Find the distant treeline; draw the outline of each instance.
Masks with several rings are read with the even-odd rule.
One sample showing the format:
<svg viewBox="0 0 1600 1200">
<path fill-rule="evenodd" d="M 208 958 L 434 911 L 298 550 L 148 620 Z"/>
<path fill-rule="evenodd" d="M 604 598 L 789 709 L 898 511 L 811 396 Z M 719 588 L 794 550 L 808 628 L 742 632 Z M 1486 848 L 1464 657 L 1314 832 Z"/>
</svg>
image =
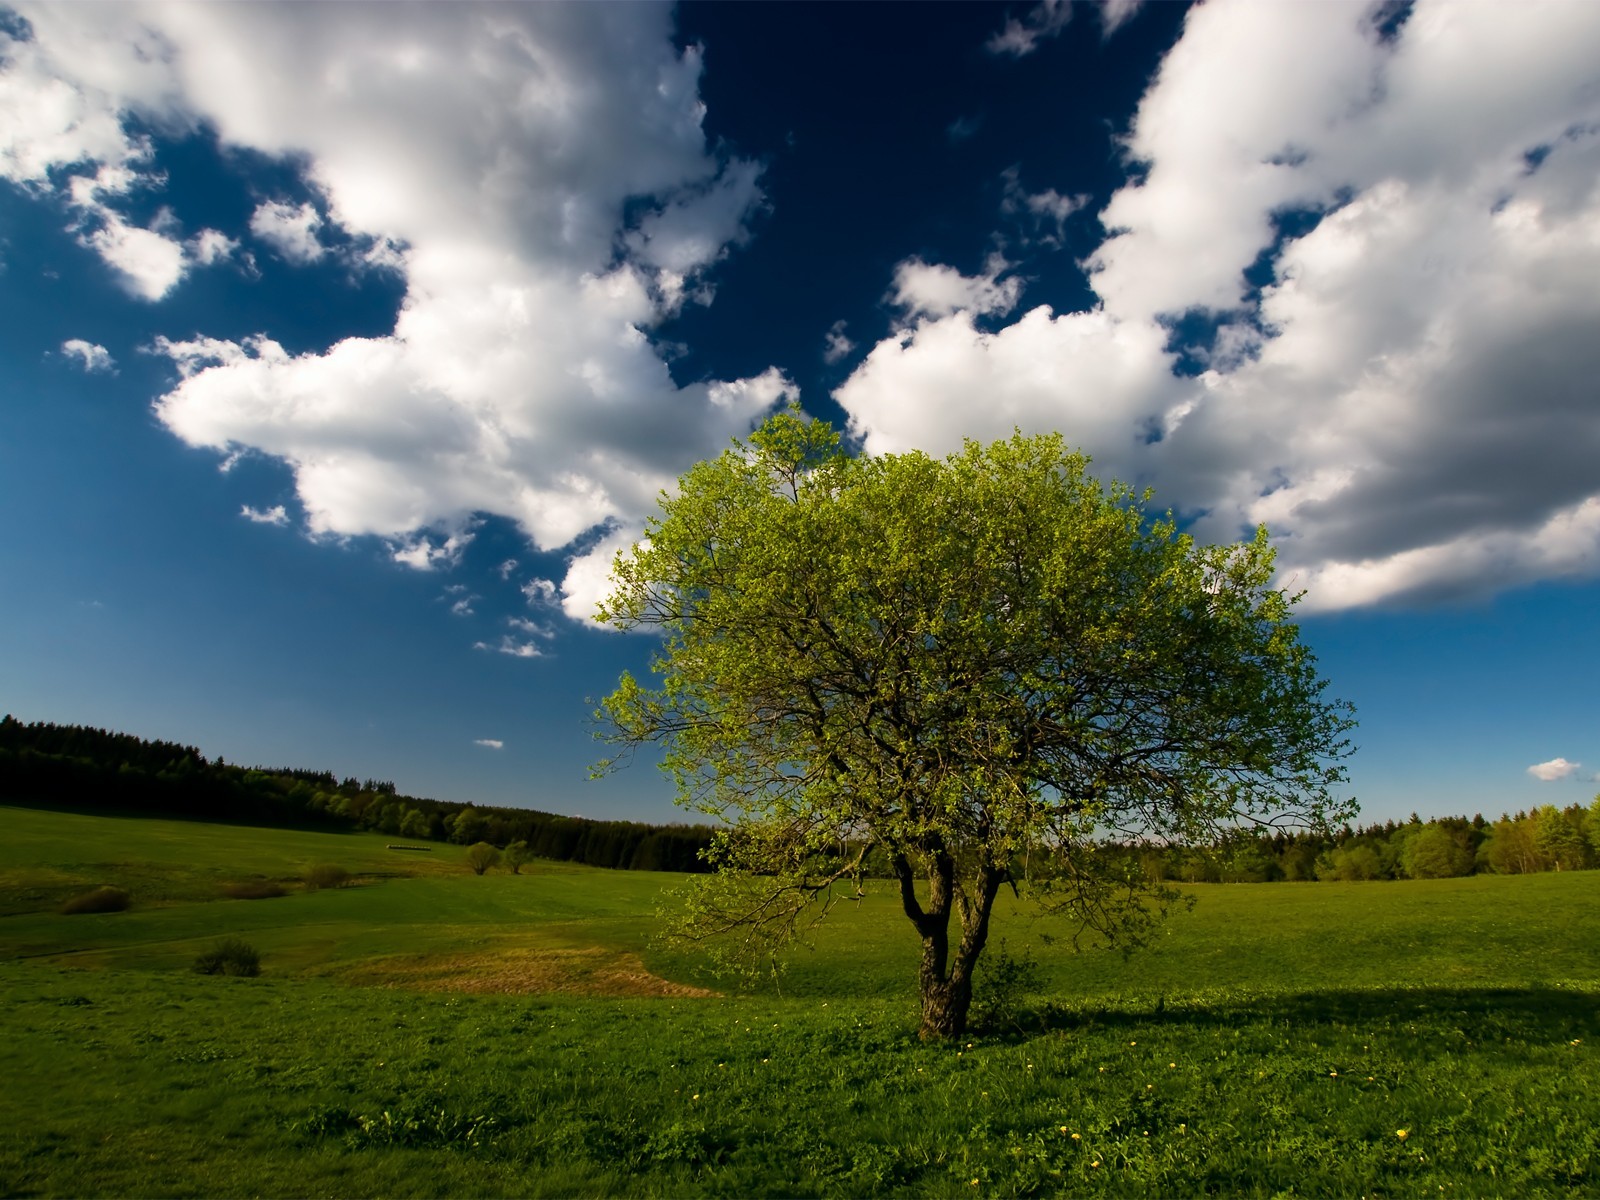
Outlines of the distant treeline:
<svg viewBox="0 0 1600 1200">
<path fill-rule="evenodd" d="M 1388 822 L 1360 828 L 1345 827 L 1321 836 L 1309 833 L 1240 834 L 1215 847 L 1123 846 L 1121 852 L 1135 857 L 1146 876 L 1190 882 L 1273 882 L 1277 881 L 1430 879 L 1482 874 L 1512 874 L 1600 868 L 1600 798 L 1588 805 L 1546 806 L 1488 821 L 1481 815 L 1423 820 L 1415 814 L 1405 823 Z"/>
<path fill-rule="evenodd" d="M 711 827 L 593 820 L 529 810 L 453 803 L 399 794 L 391 781 L 335 777 L 334 773 L 293 768 L 241 767 L 206 758 L 197 748 L 81 726 L 21 722 L 9 715 L 0 720 L 0 799 L 41 802 L 70 809 L 130 812 L 212 821 L 233 821 L 278 826 L 377 831 L 409 840 L 430 840 L 468 845 L 484 840 L 501 848 L 520 840 L 534 857 L 619 869 L 701 872 L 708 869 L 700 854 L 714 836 Z"/>
<path fill-rule="evenodd" d="M 470 845 L 482 841 L 503 848 L 520 841 L 534 857 L 620 869 L 702 872 L 708 868 L 700 853 L 713 839 L 711 827 L 593 820 L 529 810 L 450 803 L 398 794 L 394 783 L 293 768 L 235 767 L 188 746 L 85 727 L 19 722 L 9 715 L 0 721 L 0 799 L 43 801 L 61 807 L 139 812 L 204 820 L 379 831 L 400 838 Z M 1136 844 L 1106 847 L 1151 878 L 1189 882 L 1254 882 L 1439 878 L 1484 873 L 1507 874 L 1600 868 L 1600 800 L 1600 795 L 1589 806 L 1543 807 L 1487 821 L 1482 815 L 1342 828 L 1325 833 L 1242 833 L 1209 847 Z M 869 857 L 866 873 L 889 877 L 888 862 Z"/>
</svg>

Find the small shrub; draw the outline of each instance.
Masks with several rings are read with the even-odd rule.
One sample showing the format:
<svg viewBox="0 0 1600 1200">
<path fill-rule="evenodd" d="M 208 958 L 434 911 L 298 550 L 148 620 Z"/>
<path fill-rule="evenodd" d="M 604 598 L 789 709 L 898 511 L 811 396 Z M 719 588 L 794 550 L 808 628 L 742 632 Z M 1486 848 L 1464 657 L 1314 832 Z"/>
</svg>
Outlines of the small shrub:
<svg viewBox="0 0 1600 1200">
<path fill-rule="evenodd" d="M 1044 982 L 1041 970 L 1031 951 L 1025 950 L 1021 956 L 1011 955 L 1003 939 L 983 963 L 976 980 L 975 997 L 971 1012 L 973 1029 L 987 1032 L 1022 1031 L 1028 1011 L 1026 1001 L 1028 996 L 1041 990 Z"/>
<path fill-rule="evenodd" d="M 466 859 L 467 865 L 476 875 L 482 875 L 490 868 L 501 862 L 501 853 L 497 848 L 487 842 L 478 842 L 468 848 Z"/>
<path fill-rule="evenodd" d="M 131 895 L 127 890 L 112 886 L 100 886 L 91 891 L 71 898 L 62 904 L 60 912 L 68 915 L 88 913 L 100 913 L 127 911 L 131 904 Z"/>
<path fill-rule="evenodd" d="M 228 938 L 219 941 L 210 949 L 197 957 L 193 968 L 197 973 L 209 975 L 219 974 L 232 976 L 251 977 L 260 975 L 260 955 L 251 945 L 237 938 Z"/>
<path fill-rule="evenodd" d="M 225 884 L 222 889 L 225 896 L 232 899 L 251 900 L 282 897 L 288 893 L 282 884 L 274 880 L 256 879 Z"/>
<path fill-rule="evenodd" d="M 317 864 L 310 869 L 304 879 L 309 890 L 316 890 L 345 887 L 350 879 L 350 873 L 343 867 L 333 864 Z"/>
</svg>

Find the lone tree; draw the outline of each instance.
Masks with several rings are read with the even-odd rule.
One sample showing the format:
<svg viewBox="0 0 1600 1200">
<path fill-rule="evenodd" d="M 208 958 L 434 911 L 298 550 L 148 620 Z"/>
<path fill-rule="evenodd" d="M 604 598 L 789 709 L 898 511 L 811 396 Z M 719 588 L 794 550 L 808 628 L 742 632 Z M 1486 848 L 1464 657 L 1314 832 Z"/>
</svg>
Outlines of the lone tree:
<svg viewBox="0 0 1600 1200">
<path fill-rule="evenodd" d="M 473 873 L 481 876 L 488 870 L 501 862 L 501 851 L 487 842 L 477 842 L 469 847 L 466 854 L 466 863 Z"/>
<path fill-rule="evenodd" d="M 859 884 L 868 854 L 886 863 L 920 944 L 921 1036 L 950 1037 L 963 1032 L 997 894 L 1008 883 L 1072 920 L 1075 934 L 1137 945 L 1176 895 L 1145 879 L 1133 855 L 1096 852 L 1104 841 L 1208 842 L 1248 824 L 1321 827 L 1354 811 L 1331 797 L 1353 723 L 1348 705 L 1328 699 L 1290 615 L 1294 599 L 1271 585 L 1273 555 L 1264 530 L 1238 546 L 1199 546 L 1124 485 L 1101 486 L 1058 436 L 1017 436 L 938 460 L 921 453 L 851 457 L 826 423 L 778 413 L 743 443 L 687 472 L 632 551 L 615 559 L 615 589 L 597 617 L 621 629 L 658 628 L 654 689 L 625 673 L 598 715 L 617 752 L 657 742 L 681 804 L 728 820 L 710 851 L 719 870 L 693 902 L 684 929 L 691 936 L 731 935 L 737 949 L 759 961 Z"/>
</svg>

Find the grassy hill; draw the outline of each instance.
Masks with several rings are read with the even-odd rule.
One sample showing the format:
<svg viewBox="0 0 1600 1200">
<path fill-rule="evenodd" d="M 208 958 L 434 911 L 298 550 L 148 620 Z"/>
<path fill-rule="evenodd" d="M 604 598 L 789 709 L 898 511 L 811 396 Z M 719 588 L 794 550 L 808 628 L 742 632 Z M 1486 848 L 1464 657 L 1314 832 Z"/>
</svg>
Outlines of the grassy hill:
<svg viewBox="0 0 1600 1200">
<path fill-rule="evenodd" d="M 0 984 L 9 1035 L 0 1042 L 0 1192 L 17 1194 L 520 1195 L 1461 1194 L 1592 1193 L 1600 1183 L 1600 1073 L 1592 1054 L 1600 1035 L 1600 872 L 1395 883 L 1198 886 L 1199 903 L 1145 953 L 1066 953 L 1021 905 L 999 914 L 998 933 L 1028 988 L 971 1044 L 934 1048 L 914 1041 L 914 938 L 886 892 L 841 908 L 777 982 L 743 992 L 693 958 L 654 944 L 655 914 L 683 878 L 545 863 L 472 876 L 460 847 L 394 851 L 395 838 L 0 809 Z M 194 957 L 224 936 L 242 937 L 262 953 L 261 978 L 195 976 Z M 128 912 L 60 916 L 61 900 L 104 883 L 131 892 Z M 320 862 L 345 867 L 354 886 L 305 892 L 297 882 Z M 276 880 L 288 894 L 250 901 L 222 898 L 230 883 Z"/>
</svg>

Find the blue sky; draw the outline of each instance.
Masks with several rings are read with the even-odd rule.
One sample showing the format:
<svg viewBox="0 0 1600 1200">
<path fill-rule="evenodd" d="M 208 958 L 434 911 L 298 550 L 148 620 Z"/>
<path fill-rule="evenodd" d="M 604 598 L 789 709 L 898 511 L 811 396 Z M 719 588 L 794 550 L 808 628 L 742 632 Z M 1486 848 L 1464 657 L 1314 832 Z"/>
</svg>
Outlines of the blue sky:
<svg viewBox="0 0 1600 1200">
<path fill-rule="evenodd" d="M 1600 288 L 1600 5 L 1156 3 L 1104 5 L 24 5 L 0 10 L 0 703 L 23 720 L 87 723 L 192 743 L 228 759 L 388 779 L 409 793 L 601 816 L 674 819 L 669 787 L 646 765 L 591 783 L 590 702 L 649 659 L 649 642 L 586 627 L 608 565 L 680 472 L 791 399 L 840 424 L 866 453 L 956 449 L 963 438 L 1056 429 L 1215 541 L 1267 522 L 1333 693 L 1356 703 L 1360 724 L 1350 786 L 1369 820 L 1587 801 L 1600 771 Z"/>
</svg>

